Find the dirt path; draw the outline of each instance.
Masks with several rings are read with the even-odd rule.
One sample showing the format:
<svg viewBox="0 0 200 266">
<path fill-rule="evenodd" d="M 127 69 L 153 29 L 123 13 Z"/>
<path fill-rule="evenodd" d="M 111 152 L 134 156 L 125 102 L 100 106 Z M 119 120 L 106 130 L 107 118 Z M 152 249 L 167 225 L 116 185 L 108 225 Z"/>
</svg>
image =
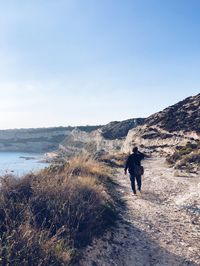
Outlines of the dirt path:
<svg viewBox="0 0 200 266">
<path fill-rule="evenodd" d="M 176 177 L 173 169 L 167 167 L 163 158 L 159 159 L 149 159 L 144 162 L 145 172 L 143 179 L 143 192 L 141 198 L 133 196 L 130 187 L 130 182 L 128 176 L 125 177 L 121 169 L 115 177 L 119 184 L 119 192 L 126 203 L 126 207 L 120 207 L 120 211 L 121 219 L 118 223 L 117 229 L 108 232 L 100 239 L 94 240 L 91 246 L 88 247 L 79 265 L 84 266 L 151 266 L 149 265 L 169 266 L 200 265 L 200 223 L 199 219 L 200 213 L 200 193 L 200 177 Z"/>
</svg>

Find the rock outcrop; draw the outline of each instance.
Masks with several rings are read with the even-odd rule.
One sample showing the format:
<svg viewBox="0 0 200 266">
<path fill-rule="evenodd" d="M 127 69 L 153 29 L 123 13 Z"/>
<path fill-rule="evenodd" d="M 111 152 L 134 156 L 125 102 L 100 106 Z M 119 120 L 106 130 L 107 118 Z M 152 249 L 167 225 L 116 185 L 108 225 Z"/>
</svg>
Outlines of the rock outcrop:
<svg viewBox="0 0 200 266">
<path fill-rule="evenodd" d="M 115 139 L 123 139 L 127 135 L 129 130 L 135 128 L 140 125 L 144 124 L 145 120 L 144 118 L 139 118 L 135 119 L 130 119 L 122 121 L 114 121 L 102 127 L 101 130 L 102 136 L 106 139 L 114 140 Z"/>
<path fill-rule="evenodd" d="M 189 142 L 195 142 L 199 140 L 200 136 L 200 93 L 198 95 L 186 98 L 186 99 L 174 105 L 167 108 L 162 111 L 152 115 L 146 119 L 144 125 L 136 127 L 135 129 L 130 130 L 126 138 L 122 149 L 124 152 L 128 152 L 131 146 L 138 145 L 142 148 L 151 152 L 157 152 L 165 154 L 170 154 L 174 152 L 177 145 L 182 146 Z"/>
<path fill-rule="evenodd" d="M 170 132 L 183 131 L 189 132 L 194 131 L 200 133 L 200 94 L 197 94 L 199 95 L 189 97 L 181 101 L 174 105 L 167 108 L 162 111 L 152 115 L 145 120 L 145 123 L 149 126 L 155 125 Z"/>
<path fill-rule="evenodd" d="M 126 137 L 129 130 L 138 126 L 139 125 L 143 124 L 144 120 L 142 117 L 137 119 L 130 119 L 123 121 L 114 121 L 91 132 L 85 132 L 77 128 L 72 131 L 71 134 L 67 135 L 66 137 L 59 146 L 60 153 L 66 156 L 72 156 L 81 152 L 82 151 L 88 152 L 93 154 L 100 153 L 110 153 L 121 152 L 123 146 L 124 138 Z"/>
<path fill-rule="evenodd" d="M 61 153 L 62 153 L 66 156 L 71 156 L 79 153 L 83 151 L 90 153 L 95 154 L 99 152 L 105 152 L 120 151 L 123 143 L 123 140 L 117 139 L 111 140 L 105 139 L 102 135 L 102 134 L 101 130 L 97 130 L 89 133 L 88 132 L 84 132 L 78 129 L 74 129 L 71 133 L 71 134 L 66 137 L 63 142 L 59 145 L 59 149 Z"/>
<path fill-rule="evenodd" d="M 153 126 L 143 125 L 145 126 L 140 126 L 135 129 L 129 131 L 129 132 L 123 144 L 122 151 L 125 152 L 129 152 L 133 146 L 138 146 L 148 153 L 159 153 L 160 155 L 164 155 L 171 154 L 173 153 L 177 145 L 182 146 L 186 145 L 187 142 L 194 142 L 199 139 L 198 134 L 195 133 L 197 132 L 188 132 L 187 134 L 183 131 L 176 131 L 172 133 L 159 127 L 160 126 Z"/>
</svg>

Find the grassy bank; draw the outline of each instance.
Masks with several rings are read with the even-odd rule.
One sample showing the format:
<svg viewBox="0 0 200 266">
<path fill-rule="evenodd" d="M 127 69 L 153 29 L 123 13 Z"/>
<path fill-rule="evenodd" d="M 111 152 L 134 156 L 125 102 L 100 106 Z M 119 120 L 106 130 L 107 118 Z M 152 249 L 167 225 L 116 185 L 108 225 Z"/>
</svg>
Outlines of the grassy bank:
<svg viewBox="0 0 200 266">
<path fill-rule="evenodd" d="M 188 172 L 196 172 L 196 173 L 200 171 L 200 166 L 199 168 L 200 162 L 200 141 L 196 141 L 196 143 L 193 143 L 189 142 L 184 146 L 178 146 L 176 147 L 176 151 L 171 155 L 167 157 L 167 162 L 171 165 L 178 169 L 184 170 Z"/>
<path fill-rule="evenodd" d="M 6 176 L 1 179 L 0 198 L 0 265 L 69 265 L 75 260 L 79 251 L 89 243 L 95 235 L 101 234 L 109 226 L 113 224 L 116 218 L 115 204 L 111 179 L 112 174 L 109 167 L 88 157 L 78 157 L 61 166 L 52 166 L 44 170 L 37 174 L 29 174 L 20 179 L 10 176 Z"/>
</svg>

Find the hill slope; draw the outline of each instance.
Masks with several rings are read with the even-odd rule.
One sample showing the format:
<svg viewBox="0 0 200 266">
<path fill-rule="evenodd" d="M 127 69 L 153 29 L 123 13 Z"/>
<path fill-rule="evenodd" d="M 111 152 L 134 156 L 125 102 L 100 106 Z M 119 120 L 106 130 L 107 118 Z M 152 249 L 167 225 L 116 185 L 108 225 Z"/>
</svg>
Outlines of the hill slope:
<svg viewBox="0 0 200 266">
<path fill-rule="evenodd" d="M 113 121 L 106 125 L 101 128 L 102 136 L 106 139 L 112 139 L 110 140 L 116 139 L 120 139 L 124 138 L 127 134 L 129 130 L 143 124 L 145 120 L 144 118 L 138 118 L 134 119 L 130 119 L 122 121 Z"/>
<path fill-rule="evenodd" d="M 158 113 L 154 114 L 145 120 L 145 123 L 150 126 L 155 125 L 156 125 L 167 131 L 171 132 L 183 130 L 186 131 L 195 131 L 200 133 L 200 94 L 197 94 L 199 95 L 189 97 L 181 101 L 176 104 L 169 107 Z"/>
<path fill-rule="evenodd" d="M 141 146 L 146 149 L 151 149 L 151 151 L 162 151 L 165 153 L 171 153 L 177 145 L 185 146 L 188 142 L 194 142 L 199 140 L 200 126 L 200 93 L 198 95 L 186 98 L 186 99 L 174 105 L 167 108 L 162 111 L 152 115 L 146 119 L 144 125 L 138 127 L 129 131 L 124 144 L 124 150 L 127 151 L 129 146 L 137 145 Z"/>
<path fill-rule="evenodd" d="M 18 129 L 0 130 L 0 151 L 13 151 L 34 152 L 46 152 L 58 149 L 59 144 L 68 136 L 70 135 L 72 131 L 76 127 L 72 127 L 60 127 L 40 128 Z M 98 126 L 79 126 L 79 130 L 86 132 L 90 132 L 100 127 Z"/>
</svg>

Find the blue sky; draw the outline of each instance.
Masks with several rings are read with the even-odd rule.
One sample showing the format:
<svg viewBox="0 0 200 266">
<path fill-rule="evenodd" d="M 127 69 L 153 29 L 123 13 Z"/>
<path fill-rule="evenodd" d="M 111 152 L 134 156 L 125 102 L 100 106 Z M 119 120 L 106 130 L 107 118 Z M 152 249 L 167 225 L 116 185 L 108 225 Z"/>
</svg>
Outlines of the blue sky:
<svg viewBox="0 0 200 266">
<path fill-rule="evenodd" d="M 5 1 L 0 0 L 0 128 L 10 128 L 98 124 L 102 124 L 115 120 L 121 120 L 136 117 L 145 117 L 200 91 L 200 0 L 194 0 L 69 0 L 9 0 Z"/>
</svg>

